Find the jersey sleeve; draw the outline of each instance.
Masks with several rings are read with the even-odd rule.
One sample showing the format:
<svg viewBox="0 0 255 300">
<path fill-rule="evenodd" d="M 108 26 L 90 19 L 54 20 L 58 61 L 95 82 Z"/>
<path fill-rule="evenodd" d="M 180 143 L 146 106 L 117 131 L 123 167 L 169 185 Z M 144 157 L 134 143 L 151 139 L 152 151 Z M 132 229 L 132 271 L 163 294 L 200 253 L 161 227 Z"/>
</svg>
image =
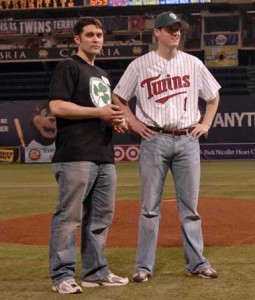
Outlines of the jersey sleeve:
<svg viewBox="0 0 255 300">
<path fill-rule="evenodd" d="M 75 88 L 77 75 L 77 71 L 74 64 L 71 60 L 64 60 L 59 63 L 56 67 L 52 75 L 49 92 L 49 101 L 54 100 L 59 100 L 70 101 L 74 92 Z"/>
<path fill-rule="evenodd" d="M 203 63 L 201 63 L 200 77 L 200 81 L 199 96 L 207 102 L 214 99 L 216 95 L 216 94 L 221 87 L 220 85 Z"/>
<path fill-rule="evenodd" d="M 121 98 L 126 101 L 128 101 L 135 96 L 136 88 L 137 90 L 138 78 L 138 73 L 133 62 L 131 62 L 120 79 L 118 83 L 112 92 Z"/>
</svg>

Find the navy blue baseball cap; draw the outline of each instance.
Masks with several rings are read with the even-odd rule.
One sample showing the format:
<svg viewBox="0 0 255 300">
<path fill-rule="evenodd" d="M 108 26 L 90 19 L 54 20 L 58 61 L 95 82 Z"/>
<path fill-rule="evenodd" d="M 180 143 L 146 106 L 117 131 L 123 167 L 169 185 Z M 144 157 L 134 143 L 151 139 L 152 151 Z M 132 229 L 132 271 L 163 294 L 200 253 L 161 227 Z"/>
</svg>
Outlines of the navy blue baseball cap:
<svg viewBox="0 0 255 300">
<path fill-rule="evenodd" d="M 158 15 L 154 21 L 154 28 L 162 28 L 170 26 L 174 24 L 179 23 L 181 27 L 183 21 L 178 18 L 177 15 L 172 12 L 164 12 L 159 15 Z"/>
</svg>

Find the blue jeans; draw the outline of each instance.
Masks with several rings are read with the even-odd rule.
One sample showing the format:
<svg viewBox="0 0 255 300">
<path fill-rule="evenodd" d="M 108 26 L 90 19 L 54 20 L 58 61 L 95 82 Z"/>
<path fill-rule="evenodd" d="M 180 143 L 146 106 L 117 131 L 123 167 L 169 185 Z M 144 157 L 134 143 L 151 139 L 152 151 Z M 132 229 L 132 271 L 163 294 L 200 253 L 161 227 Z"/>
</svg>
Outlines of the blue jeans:
<svg viewBox="0 0 255 300">
<path fill-rule="evenodd" d="M 182 232 L 182 236 L 186 266 L 186 270 L 190 272 L 195 272 L 199 270 L 210 266 L 208 262 L 203 256 L 203 239 L 201 227 L 201 219 L 197 211 L 198 197 L 200 181 L 200 150 L 198 140 L 189 135 L 175 136 L 167 134 L 156 133 L 150 140 L 143 140 L 141 144 L 140 161 L 140 170 L 142 189 L 142 197 L 141 212 L 139 222 L 139 233 L 138 248 L 136 262 L 136 270 L 143 269 L 153 275 L 155 264 L 155 258 L 159 226 L 161 215 L 161 202 L 166 176 L 169 169 L 171 170 L 174 180 L 180 220 Z"/>
<path fill-rule="evenodd" d="M 82 268 L 82 279 L 91 281 L 99 279 L 109 274 L 107 262 L 104 256 L 104 251 L 108 230 L 112 222 L 114 212 L 116 185 L 116 173 L 114 164 L 98 164 L 91 162 L 69 162 L 67 163 L 56 163 L 52 165 L 52 170 L 56 177 L 59 187 L 59 193 L 58 202 L 51 222 L 50 245 L 50 273 L 53 283 L 61 282 L 62 280 L 74 277 L 75 273 L 76 257 L 77 248 L 76 241 L 76 232 L 78 227 L 81 226 L 81 246 Z"/>
</svg>

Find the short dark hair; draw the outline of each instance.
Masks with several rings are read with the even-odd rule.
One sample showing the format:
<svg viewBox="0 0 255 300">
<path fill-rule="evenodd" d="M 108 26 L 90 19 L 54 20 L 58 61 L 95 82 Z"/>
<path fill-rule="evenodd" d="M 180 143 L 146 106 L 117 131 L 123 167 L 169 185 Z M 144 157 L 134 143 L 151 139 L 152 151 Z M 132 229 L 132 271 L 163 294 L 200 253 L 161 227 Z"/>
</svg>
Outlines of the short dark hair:
<svg viewBox="0 0 255 300">
<path fill-rule="evenodd" d="M 103 26 L 100 20 L 96 18 L 92 17 L 80 17 L 74 27 L 74 34 L 76 35 L 80 35 L 82 33 L 83 29 L 83 27 L 90 25 L 95 25 L 97 27 L 102 29 L 102 31 L 104 30 Z"/>
</svg>

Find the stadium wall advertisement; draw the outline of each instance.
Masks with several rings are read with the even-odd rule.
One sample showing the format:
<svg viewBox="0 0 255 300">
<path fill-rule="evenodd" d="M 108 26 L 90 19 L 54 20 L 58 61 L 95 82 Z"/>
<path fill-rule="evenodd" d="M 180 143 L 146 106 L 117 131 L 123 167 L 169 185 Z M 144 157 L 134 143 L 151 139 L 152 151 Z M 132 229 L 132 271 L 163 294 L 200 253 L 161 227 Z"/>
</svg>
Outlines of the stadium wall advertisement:
<svg viewBox="0 0 255 300">
<path fill-rule="evenodd" d="M 0 50 L 0 62 L 24 62 L 43 61 L 41 60 L 50 61 L 58 61 L 67 57 L 75 55 L 77 52 L 77 47 L 73 46 L 62 46 L 64 47 L 52 48 L 24 49 L 18 49 Z M 104 46 L 100 54 L 98 55 L 97 60 L 134 58 L 144 54 L 149 51 L 149 45 L 127 45 L 123 46 L 119 45 L 117 46 Z"/>
<path fill-rule="evenodd" d="M 0 101 L 0 162 L 10 163 L 19 161 L 29 163 L 35 163 L 50 162 L 55 149 L 56 124 L 55 119 L 49 112 L 47 99 L 38 101 Z M 255 105 L 253 97 L 247 96 L 222 96 L 218 111 L 208 135 L 200 139 L 201 153 L 201 159 L 208 160 L 231 159 L 255 159 Z M 115 155 L 116 161 L 137 161 L 139 156 L 139 150 L 140 138 L 135 133 L 114 134 Z M 203 115 L 204 102 L 201 100 L 201 111 Z"/>
</svg>

